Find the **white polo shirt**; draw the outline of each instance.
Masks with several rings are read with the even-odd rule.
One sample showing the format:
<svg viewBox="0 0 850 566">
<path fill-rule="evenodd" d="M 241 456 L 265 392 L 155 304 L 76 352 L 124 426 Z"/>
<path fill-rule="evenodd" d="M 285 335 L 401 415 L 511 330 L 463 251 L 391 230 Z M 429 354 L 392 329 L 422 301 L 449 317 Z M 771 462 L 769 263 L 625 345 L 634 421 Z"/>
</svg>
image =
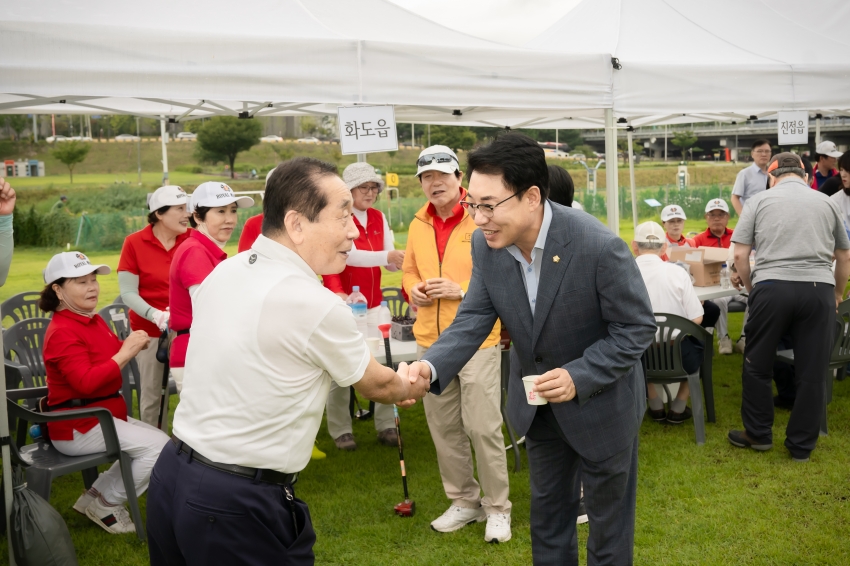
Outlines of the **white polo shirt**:
<svg viewBox="0 0 850 566">
<path fill-rule="evenodd" d="M 332 379 L 343 388 L 360 381 L 372 356 L 358 331 L 351 310 L 338 296 L 324 288 L 306 262 L 293 251 L 261 235 L 252 248 L 220 263 L 200 286 L 193 300 L 194 315 L 186 360 L 181 400 L 174 417 L 173 433 L 208 459 L 222 463 L 277 470 L 286 473 L 299 472 L 307 465 L 320 424 Z"/>
<path fill-rule="evenodd" d="M 704 310 L 691 282 L 689 274 L 679 266 L 662 261 L 660 257 L 654 254 L 646 254 L 639 256 L 635 259 L 647 289 L 650 299 L 653 312 L 673 314 L 691 320 L 704 315 Z"/>
</svg>

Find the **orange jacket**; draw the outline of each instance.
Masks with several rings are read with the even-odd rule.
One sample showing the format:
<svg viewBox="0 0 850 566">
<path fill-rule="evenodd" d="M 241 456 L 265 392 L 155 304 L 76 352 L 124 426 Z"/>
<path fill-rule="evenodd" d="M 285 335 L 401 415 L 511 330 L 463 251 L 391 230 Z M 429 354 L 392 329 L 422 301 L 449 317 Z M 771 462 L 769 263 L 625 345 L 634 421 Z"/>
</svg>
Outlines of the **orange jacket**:
<svg viewBox="0 0 850 566">
<path fill-rule="evenodd" d="M 436 242 L 436 233 L 427 203 L 416 214 L 409 227 L 406 251 L 403 267 L 402 285 L 406 293 L 410 296 L 412 287 L 418 283 L 427 279 L 443 277 L 459 284 L 466 293 L 472 273 L 471 240 L 473 232 L 478 228 L 468 213 L 464 210 L 462 220 L 452 231 L 445 249 L 442 263 L 440 262 Z M 431 346 L 455 318 L 460 302 L 455 300 L 439 299 L 430 306 L 419 308 L 417 318 L 413 330 L 418 345 L 427 348 Z M 501 324 L 498 320 L 491 332 L 480 348 L 492 347 L 499 343 Z"/>
</svg>

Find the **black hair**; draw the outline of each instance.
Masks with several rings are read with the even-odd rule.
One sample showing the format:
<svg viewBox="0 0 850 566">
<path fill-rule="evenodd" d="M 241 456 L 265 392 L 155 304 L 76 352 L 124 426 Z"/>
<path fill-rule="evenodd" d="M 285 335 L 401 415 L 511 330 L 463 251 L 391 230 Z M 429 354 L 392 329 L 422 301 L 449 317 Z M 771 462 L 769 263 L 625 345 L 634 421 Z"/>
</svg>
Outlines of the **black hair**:
<svg viewBox="0 0 850 566">
<path fill-rule="evenodd" d="M 574 182 L 568 171 L 561 167 L 556 165 L 548 165 L 549 175 L 549 199 L 564 206 L 572 207 L 574 195 Z"/>
<path fill-rule="evenodd" d="M 201 221 L 205 220 L 206 215 L 212 207 L 201 206 L 194 208 L 194 213 L 189 216 L 189 221 L 192 228 L 198 228 L 198 223 L 195 219 L 196 214 Z"/>
<path fill-rule="evenodd" d="M 151 225 L 155 225 L 159 220 L 157 213 L 161 214 L 165 214 L 171 207 L 171 205 L 165 205 L 152 211 L 148 214 L 148 223 Z"/>
<path fill-rule="evenodd" d="M 263 216 L 262 235 L 269 236 L 285 232 L 284 220 L 288 211 L 294 210 L 302 214 L 311 222 L 315 222 L 321 212 L 328 204 L 327 196 L 318 184 L 319 179 L 326 176 L 338 176 L 338 171 L 335 165 L 311 157 L 297 157 L 279 164 L 267 181 L 263 204 Z"/>
<path fill-rule="evenodd" d="M 46 285 L 40 294 L 38 305 L 41 310 L 45 312 L 55 312 L 58 308 L 60 304 L 60 301 L 52 286 L 55 284 L 62 286 L 65 282 L 68 279 L 63 277 Z"/>
<path fill-rule="evenodd" d="M 468 158 L 467 181 L 474 172 L 490 175 L 502 175 L 504 186 L 519 196 L 532 186 L 538 186 L 543 201 L 549 197 L 549 171 L 545 158 L 544 150 L 536 141 L 520 133 L 508 133 L 500 136 L 492 142 L 469 153 Z"/>
<path fill-rule="evenodd" d="M 813 175 L 813 166 L 811 162 L 808 158 L 804 156 L 800 156 L 805 172 L 808 176 L 809 181 L 811 182 Z"/>
<path fill-rule="evenodd" d="M 751 150 L 755 150 L 758 147 L 765 145 L 771 146 L 771 142 L 767 139 L 761 138 L 754 141 L 751 147 Z"/>
<path fill-rule="evenodd" d="M 837 167 L 847 172 L 850 172 L 850 151 L 848 151 L 843 153 L 841 157 L 839 157 L 837 163 Z"/>
</svg>

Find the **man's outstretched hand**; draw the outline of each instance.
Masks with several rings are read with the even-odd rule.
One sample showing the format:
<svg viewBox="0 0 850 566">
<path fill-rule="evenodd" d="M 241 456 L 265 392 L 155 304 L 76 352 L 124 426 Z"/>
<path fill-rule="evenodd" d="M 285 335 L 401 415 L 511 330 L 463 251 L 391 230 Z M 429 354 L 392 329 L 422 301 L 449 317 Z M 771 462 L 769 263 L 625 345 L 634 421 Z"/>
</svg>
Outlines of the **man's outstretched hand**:
<svg viewBox="0 0 850 566">
<path fill-rule="evenodd" d="M 416 399 L 422 398 L 430 390 L 431 376 L 431 371 L 429 366 L 422 362 L 417 361 L 409 365 L 403 362 L 399 364 L 398 372 L 402 379 L 407 378 L 410 384 L 410 390 L 411 394 L 409 399 L 395 404 L 400 408 L 408 408 L 415 404 Z M 416 395 L 420 390 L 422 394 Z"/>
</svg>

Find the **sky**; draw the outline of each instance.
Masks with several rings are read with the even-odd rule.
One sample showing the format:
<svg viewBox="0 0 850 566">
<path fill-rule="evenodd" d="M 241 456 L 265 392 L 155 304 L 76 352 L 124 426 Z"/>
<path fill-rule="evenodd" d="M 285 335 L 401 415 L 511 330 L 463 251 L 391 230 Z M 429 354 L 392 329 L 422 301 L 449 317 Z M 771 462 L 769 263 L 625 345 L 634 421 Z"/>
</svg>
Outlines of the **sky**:
<svg viewBox="0 0 850 566">
<path fill-rule="evenodd" d="M 485 39 L 517 46 L 521 46 L 540 34 L 582 0 L 389 0 L 396 4 L 424 17 L 450 28 Z"/>
</svg>

